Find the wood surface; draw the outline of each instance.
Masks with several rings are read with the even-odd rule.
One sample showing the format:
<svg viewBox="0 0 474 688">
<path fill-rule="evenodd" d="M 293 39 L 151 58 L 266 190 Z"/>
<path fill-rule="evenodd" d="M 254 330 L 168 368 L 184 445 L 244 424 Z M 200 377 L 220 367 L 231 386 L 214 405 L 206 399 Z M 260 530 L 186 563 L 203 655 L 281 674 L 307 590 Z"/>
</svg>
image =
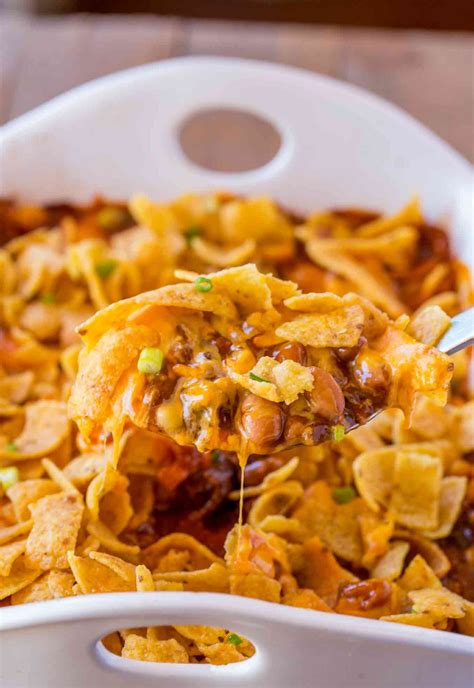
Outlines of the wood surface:
<svg viewBox="0 0 474 688">
<path fill-rule="evenodd" d="M 145 12 L 163 15 L 231 20 L 291 22 L 353 26 L 465 31 L 474 29 L 474 8 L 471 0 L 384 0 L 289 0 L 61 0 L 81 12 L 128 13 L 136 13 Z"/>
</svg>

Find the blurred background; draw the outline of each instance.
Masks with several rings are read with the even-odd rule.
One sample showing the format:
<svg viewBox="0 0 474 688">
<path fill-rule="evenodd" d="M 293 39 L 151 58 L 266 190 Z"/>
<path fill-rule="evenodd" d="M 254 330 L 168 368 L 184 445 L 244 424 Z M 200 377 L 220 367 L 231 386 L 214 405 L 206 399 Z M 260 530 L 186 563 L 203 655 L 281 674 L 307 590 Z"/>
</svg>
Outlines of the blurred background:
<svg viewBox="0 0 474 688">
<path fill-rule="evenodd" d="M 117 70 L 174 56 L 204 54 L 246 57 L 293 65 L 331 76 L 363 87 L 395 103 L 421 120 L 469 159 L 474 161 L 474 0 L 224 0 L 0 0 L 0 124 L 81 83 Z M 206 132 L 200 125 L 189 135 L 194 148 L 211 149 L 219 129 L 218 118 Z M 254 123 L 253 148 L 272 148 L 274 141 Z M 239 125 L 238 117 L 230 127 Z M 229 122 L 221 130 L 229 130 Z"/>
<path fill-rule="evenodd" d="M 186 17 L 262 21 L 328 23 L 349 26 L 374 26 L 447 30 L 462 30 L 471 29 L 474 21 L 474 8 L 471 0 L 375 0 L 264 0 L 40 0 L 2 0 L 0 6 L 37 12 L 50 12 L 153 13 Z"/>
</svg>

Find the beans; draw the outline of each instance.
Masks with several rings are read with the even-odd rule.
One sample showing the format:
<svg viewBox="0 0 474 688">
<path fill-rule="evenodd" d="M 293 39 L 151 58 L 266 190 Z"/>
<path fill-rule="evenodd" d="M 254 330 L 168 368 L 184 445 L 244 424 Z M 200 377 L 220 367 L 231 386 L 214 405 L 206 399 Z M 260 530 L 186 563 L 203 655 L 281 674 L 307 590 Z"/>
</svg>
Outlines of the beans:
<svg viewBox="0 0 474 688">
<path fill-rule="evenodd" d="M 346 407 L 344 415 L 347 422 L 351 425 L 354 423 L 361 424 L 365 423 L 385 401 L 386 393 L 378 394 L 374 399 L 373 393 L 370 397 L 354 384 L 350 384 L 344 388 Z"/>
<path fill-rule="evenodd" d="M 298 443 L 311 438 L 311 427 L 305 418 L 297 416 L 290 416 L 287 421 L 285 428 L 285 441 L 292 443 Z"/>
<path fill-rule="evenodd" d="M 366 611 L 372 609 L 385 603 L 390 597 L 392 589 L 389 582 L 381 579 L 369 579 L 369 580 L 348 584 L 341 589 L 339 596 L 338 605 L 342 602 L 348 607 L 352 608 L 359 611 Z"/>
<path fill-rule="evenodd" d="M 364 337 L 360 337 L 359 341 L 357 345 L 353 347 L 344 347 L 336 349 L 336 353 L 338 357 L 341 361 L 347 362 L 353 360 L 356 356 L 360 350 L 363 345 L 367 343 L 367 339 Z"/>
<path fill-rule="evenodd" d="M 378 393 L 387 389 L 390 381 L 390 371 L 387 365 L 379 354 L 369 349 L 364 348 L 349 365 L 352 375 L 358 386 L 366 392 L 373 393 Z"/>
<path fill-rule="evenodd" d="M 301 364 L 302 365 L 306 365 L 307 359 L 307 354 L 305 346 L 297 342 L 288 342 L 273 348 L 272 357 L 279 362 L 282 362 L 286 360 L 291 360 Z"/>
<path fill-rule="evenodd" d="M 344 411 L 345 405 L 344 397 L 340 387 L 331 374 L 321 368 L 313 367 L 312 370 L 314 386 L 311 392 L 306 393 L 310 403 L 311 409 L 314 413 L 332 423 L 338 421 L 341 417 Z"/>
<path fill-rule="evenodd" d="M 242 403 L 241 408 L 241 421 L 243 429 L 249 440 L 258 446 L 262 447 L 270 445 L 275 445 L 279 440 L 283 433 L 285 417 L 283 412 L 277 404 L 252 394 L 249 394 Z"/>
<path fill-rule="evenodd" d="M 449 244 L 446 233 L 442 229 L 432 226 L 424 225 L 418 228 L 419 240 L 417 250 L 417 256 L 418 260 L 425 260 L 434 256 L 440 261 L 443 260 L 449 260 Z"/>
</svg>

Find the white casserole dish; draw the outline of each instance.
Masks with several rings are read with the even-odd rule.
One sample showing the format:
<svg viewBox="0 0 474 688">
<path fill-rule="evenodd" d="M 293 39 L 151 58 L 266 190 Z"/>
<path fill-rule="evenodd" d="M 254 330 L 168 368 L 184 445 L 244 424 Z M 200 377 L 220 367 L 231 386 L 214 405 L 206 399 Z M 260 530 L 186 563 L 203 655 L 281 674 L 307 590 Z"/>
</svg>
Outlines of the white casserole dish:
<svg viewBox="0 0 474 688">
<path fill-rule="evenodd" d="M 86 201 L 96 193 L 121 199 L 138 190 L 163 200 L 185 191 L 224 188 L 237 193 L 270 194 L 285 206 L 304 212 L 320 207 L 360 205 L 392 212 L 417 191 L 428 219 L 447 222 L 455 252 L 474 268 L 472 169 L 468 162 L 424 127 L 394 107 L 358 89 L 314 74 L 259 62 L 213 58 L 185 58 L 143 66 L 84 85 L 5 126 L 1 134 L 0 193 L 41 203 L 61 200 Z M 6 688 L 157 687 L 168 688 L 245 686 L 249 688 L 404 688 L 471 688 L 474 677 L 474 640 L 463 636 L 399 625 L 296 609 L 243 598 L 211 593 L 125 593 L 73 598 L 0 609 L 0 685 Z M 282 145 L 274 160 L 261 169 L 249 173 L 227 174 L 205 171 L 186 161 L 177 142 L 177 126 L 196 109 L 215 106 L 234 107 L 252 112 L 274 123 L 282 137 Z M 225 667 L 142 663 L 115 657 L 96 644 L 100 637 L 117 628 L 169 623 L 197 623 L 228 627 L 253 641 L 258 651 L 251 660 Z"/>
</svg>

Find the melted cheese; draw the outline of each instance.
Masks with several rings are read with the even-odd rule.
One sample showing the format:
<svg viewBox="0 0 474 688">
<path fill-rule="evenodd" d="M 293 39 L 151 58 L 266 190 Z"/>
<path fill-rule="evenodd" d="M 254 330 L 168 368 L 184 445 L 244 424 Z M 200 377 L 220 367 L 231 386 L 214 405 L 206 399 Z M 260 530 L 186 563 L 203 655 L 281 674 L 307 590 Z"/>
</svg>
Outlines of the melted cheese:
<svg viewBox="0 0 474 688">
<path fill-rule="evenodd" d="M 244 490 L 245 468 L 247 464 L 249 453 L 248 441 L 242 437 L 242 441 L 240 449 L 237 455 L 238 457 L 239 465 L 241 473 L 240 474 L 239 506 L 238 527 L 238 544 L 240 544 L 241 531 L 243 522 L 243 512 Z"/>
<path fill-rule="evenodd" d="M 243 521 L 243 512 L 244 490 L 244 485 L 245 473 L 244 466 L 240 466 L 240 480 L 239 503 L 238 528 L 238 537 L 240 541 L 241 532 Z"/>
</svg>

